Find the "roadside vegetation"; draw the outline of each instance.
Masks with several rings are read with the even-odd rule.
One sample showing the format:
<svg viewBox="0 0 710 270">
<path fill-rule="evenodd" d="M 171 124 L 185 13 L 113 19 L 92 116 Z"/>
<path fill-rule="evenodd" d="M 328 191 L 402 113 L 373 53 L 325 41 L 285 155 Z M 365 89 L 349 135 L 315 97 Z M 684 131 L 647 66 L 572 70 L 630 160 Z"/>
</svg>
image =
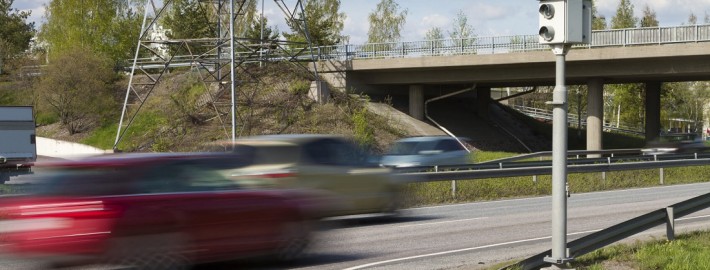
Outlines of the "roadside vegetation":
<svg viewBox="0 0 710 270">
<path fill-rule="evenodd" d="M 571 266 L 575 269 L 586 270 L 629 270 L 633 269 L 644 270 L 653 270 L 657 269 L 674 270 L 706 269 L 710 262 L 710 231 L 705 230 L 676 235 L 675 240 L 657 239 L 646 241 L 635 241 L 631 243 L 625 243 L 608 246 L 579 257 L 574 260 Z M 486 269 L 499 269 L 515 263 L 511 262 L 497 264 Z M 511 269 L 520 269 L 513 266 Z"/>
</svg>

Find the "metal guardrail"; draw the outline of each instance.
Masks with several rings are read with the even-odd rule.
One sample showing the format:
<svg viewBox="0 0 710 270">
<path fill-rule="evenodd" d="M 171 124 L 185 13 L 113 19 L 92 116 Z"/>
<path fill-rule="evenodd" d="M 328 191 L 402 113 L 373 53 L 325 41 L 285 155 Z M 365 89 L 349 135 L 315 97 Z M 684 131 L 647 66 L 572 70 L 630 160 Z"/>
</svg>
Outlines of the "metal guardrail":
<svg viewBox="0 0 710 270">
<path fill-rule="evenodd" d="M 511 106 L 508 106 L 524 114 L 534 118 L 549 120 L 552 121 L 552 111 L 544 109 L 538 108 L 515 105 Z M 603 129 L 609 131 L 613 131 L 637 135 L 643 135 L 646 134 L 642 131 L 635 130 L 629 127 L 622 126 L 618 127 L 604 122 Z M 579 124 L 578 119 L 578 115 L 573 113 L 568 113 L 568 122 L 570 126 L 575 126 Z M 580 118 L 582 119 L 581 123 L 582 127 L 587 125 L 586 120 L 586 113 Z"/>
<path fill-rule="evenodd" d="M 543 175 L 551 175 L 552 171 L 551 161 L 534 161 L 530 162 L 514 162 L 484 163 L 462 166 L 436 166 L 401 168 L 395 170 L 403 180 L 412 183 L 457 180 L 464 180 Z M 585 173 L 651 169 L 675 167 L 697 166 L 710 165 L 710 153 L 695 153 L 691 154 L 676 154 L 648 155 L 583 159 L 568 159 L 568 173 Z"/>
<path fill-rule="evenodd" d="M 642 149 L 611 149 L 607 150 L 567 150 L 567 157 L 575 157 L 578 159 L 583 156 L 598 155 L 602 155 L 612 157 L 617 157 L 621 155 L 638 155 L 642 154 Z M 517 161 L 529 159 L 549 156 L 550 158 L 552 155 L 552 151 L 543 151 L 534 153 L 520 155 L 511 157 L 492 160 L 479 163 L 480 164 L 496 163 Z"/>
<path fill-rule="evenodd" d="M 573 241 L 568 244 L 569 254 L 572 258 L 578 257 L 608 245 L 665 223 L 667 228 L 667 238 L 672 241 L 675 237 L 674 226 L 675 219 L 679 218 L 710 207 L 710 192 L 703 195 L 648 213 L 610 227 L 598 232 L 588 235 Z M 518 263 L 502 268 L 503 269 L 525 269 L 523 270 L 537 269 L 547 264 L 543 259 L 551 254 L 551 249 L 544 252 L 528 258 Z"/>
<path fill-rule="evenodd" d="M 345 45 L 323 46 L 317 48 L 318 59 L 325 60 L 332 59 L 341 60 L 416 57 L 482 54 L 497 54 L 548 50 L 549 46 L 538 43 L 538 35 L 517 35 L 515 36 L 499 36 L 475 37 L 464 39 L 449 39 L 405 42 L 376 43 L 357 45 Z M 640 45 L 658 45 L 682 43 L 693 43 L 710 41 L 710 24 L 700 25 L 619 29 L 593 31 L 591 40 L 591 44 L 574 46 L 573 48 L 622 47 Z"/>
<path fill-rule="evenodd" d="M 538 35 L 517 35 L 513 36 L 498 36 L 476 37 L 464 39 L 450 39 L 418 41 L 362 44 L 358 45 L 350 44 L 315 47 L 313 56 L 303 48 L 292 48 L 293 55 L 284 55 L 267 52 L 264 56 L 252 52 L 237 52 L 237 58 L 249 62 L 293 60 L 298 61 L 371 59 L 398 58 L 484 54 L 502 54 L 549 50 L 549 46 L 538 42 Z M 573 46 L 573 48 L 587 48 L 620 47 L 643 45 L 660 45 L 682 43 L 710 42 L 710 24 L 702 25 L 618 29 L 593 31 L 592 35 L 591 44 Z M 199 63 L 214 61 L 228 61 L 228 57 L 210 54 L 196 56 L 176 55 L 170 62 L 164 59 L 138 58 L 137 67 L 143 69 L 162 69 L 167 65 L 171 67 L 210 67 Z"/>
</svg>

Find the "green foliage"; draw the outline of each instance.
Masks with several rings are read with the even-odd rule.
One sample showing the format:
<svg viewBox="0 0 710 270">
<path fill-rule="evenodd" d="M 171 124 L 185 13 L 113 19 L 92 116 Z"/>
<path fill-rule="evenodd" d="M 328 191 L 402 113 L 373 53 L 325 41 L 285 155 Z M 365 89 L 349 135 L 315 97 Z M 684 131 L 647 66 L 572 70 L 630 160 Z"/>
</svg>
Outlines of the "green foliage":
<svg viewBox="0 0 710 270">
<path fill-rule="evenodd" d="M 395 0 L 381 0 L 377 5 L 375 10 L 369 14 L 368 18 L 370 24 L 368 34 L 368 43 L 377 43 L 396 42 L 400 40 L 401 36 L 401 31 L 406 21 L 406 17 L 409 11 L 406 9 L 400 11 L 399 6 Z"/>
<path fill-rule="evenodd" d="M 592 30 L 603 30 L 607 28 L 607 26 L 606 17 L 598 13 L 595 3 L 595 1 L 592 1 Z"/>
<path fill-rule="evenodd" d="M 133 56 L 140 29 L 141 17 L 133 8 L 143 1 L 137 0 L 96 0 L 89 4 L 82 0 L 51 0 L 46 7 L 46 23 L 42 25 L 40 33 L 41 39 L 47 42 L 50 48 L 50 56 L 54 61 L 66 52 L 79 48 L 85 51 L 91 51 L 106 55 L 116 63 Z"/>
<path fill-rule="evenodd" d="M 229 22 L 228 5 L 223 6 L 221 11 L 217 10 L 214 2 L 210 1 L 188 0 L 174 0 L 165 17 L 161 23 L 167 28 L 171 30 L 170 37 L 177 39 L 205 38 L 218 37 L 220 34 L 216 26 L 220 24 L 220 18 L 223 25 Z M 258 16 L 256 16 L 257 0 L 248 0 L 246 1 L 235 1 L 235 11 L 237 14 L 234 24 L 236 36 L 245 36 L 251 24 L 254 22 L 258 23 Z M 206 48 L 191 48 L 194 53 L 203 52 Z"/>
<path fill-rule="evenodd" d="M 705 106 L 710 100 L 710 83 L 706 82 L 679 82 L 677 83 L 666 83 L 662 85 L 661 122 L 663 124 L 670 123 L 671 126 L 667 126 L 664 130 L 671 128 L 685 127 L 690 124 L 691 132 L 702 132 L 703 122 L 707 114 Z M 679 123 L 670 120 L 673 119 L 683 119 L 690 122 Z"/>
<path fill-rule="evenodd" d="M 356 141 L 362 148 L 366 149 L 370 149 L 376 144 L 373 127 L 368 124 L 368 120 L 370 117 L 369 113 L 365 107 L 355 111 L 351 116 L 354 128 L 354 137 Z"/>
<path fill-rule="evenodd" d="M 99 122 L 113 112 L 112 108 L 118 108 L 113 98 L 113 88 L 112 83 L 115 77 L 112 69 L 113 65 L 109 59 L 78 47 L 58 54 L 57 61 L 51 63 L 45 70 L 37 88 L 40 97 L 38 109 L 52 112 L 58 116 L 62 125 L 72 134 L 84 131 L 91 126 Z"/>
<path fill-rule="evenodd" d="M 176 39 L 184 39 L 197 38 L 214 37 L 219 36 L 210 19 L 214 14 L 208 9 L 202 6 L 198 0 L 175 0 L 167 13 L 162 22 L 165 28 L 170 30 L 169 37 Z"/>
<path fill-rule="evenodd" d="M 47 125 L 55 123 L 59 121 L 59 117 L 57 113 L 50 111 L 37 111 L 35 117 L 35 121 L 37 125 Z"/>
<path fill-rule="evenodd" d="M 425 36 L 425 40 L 427 40 L 431 41 L 444 39 L 443 32 L 441 28 L 439 27 L 433 27 L 426 32 Z"/>
<path fill-rule="evenodd" d="M 633 28 L 637 26 L 639 19 L 634 16 L 634 7 L 630 0 L 620 0 L 619 4 L 616 11 L 616 15 L 612 18 L 611 23 L 611 28 L 614 29 L 629 28 Z"/>
<path fill-rule="evenodd" d="M 293 82 L 295 83 L 291 84 L 289 89 L 292 94 L 297 95 L 303 95 L 307 94 L 310 90 L 311 85 L 310 81 L 300 80 L 302 81 Z"/>
<path fill-rule="evenodd" d="M 452 39 L 456 39 L 455 44 L 458 47 L 467 47 L 473 45 L 475 42 L 475 37 L 474 30 L 473 26 L 468 23 L 468 19 L 467 15 L 462 11 L 464 10 L 459 10 L 454 19 L 452 28 L 449 32 L 449 37 Z M 474 49 L 476 48 L 465 48 L 468 50 Z"/>
<path fill-rule="evenodd" d="M 340 12 L 340 0 L 304 0 L 304 10 L 306 17 L 306 26 L 313 45 L 318 46 L 323 46 L 334 45 L 344 41 L 349 38 L 341 33 L 344 27 L 344 21 L 346 17 L 345 13 Z M 283 34 L 286 39 L 292 42 L 306 43 L 306 39 L 301 24 L 295 24 L 288 22 L 291 32 L 289 33 L 284 32 Z"/>
<path fill-rule="evenodd" d="M 26 50 L 29 46 L 30 41 L 34 34 L 34 23 L 26 21 L 30 14 L 30 12 L 26 11 L 21 11 L 11 8 L 14 0 L 0 0 L 0 74 L 3 74 L 3 68 L 4 60 L 15 56 Z"/>
<path fill-rule="evenodd" d="M 263 40 L 274 40 L 278 39 L 279 35 L 279 31 L 277 26 L 272 26 L 274 27 L 268 25 L 268 19 L 265 17 L 261 18 L 255 17 L 249 25 L 250 26 L 246 29 L 244 37 L 253 41 L 258 40 L 262 40 L 262 24 L 263 26 Z M 274 46 L 272 49 L 276 48 Z"/>
<path fill-rule="evenodd" d="M 427 48 L 431 49 L 432 47 L 434 48 L 438 48 L 443 46 L 443 42 L 440 40 L 444 39 L 443 32 L 441 28 L 439 27 L 433 27 L 426 32 L 425 36 L 425 40 L 430 41 L 432 41 L 431 42 L 427 44 Z"/>
<path fill-rule="evenodd" d="M 640 21 L 640 27 L 655 27 L 659 26 L 659 23 L 656 16 L 656 12 L 652 10 L 648 4 L 646 4 L 643 11 L 643 15 Z"/>
<path fill-rule="evenodd" d="M 613 94 L 613 104 L 610 108 L 621 108 L 620 119 L 622 125 L 637 129 L 643 129 L 645 126 L 645 96 L 646 90 L 644 84 L 619 84 L 615 85 L 606 85 L 605 89 Z"/>
</svg>

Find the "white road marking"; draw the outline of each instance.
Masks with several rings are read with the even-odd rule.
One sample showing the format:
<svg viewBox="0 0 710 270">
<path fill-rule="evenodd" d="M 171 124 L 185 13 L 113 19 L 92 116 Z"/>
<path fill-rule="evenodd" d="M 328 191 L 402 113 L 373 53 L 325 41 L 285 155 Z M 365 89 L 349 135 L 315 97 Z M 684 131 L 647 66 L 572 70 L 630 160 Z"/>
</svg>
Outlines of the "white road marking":
<svg viewBox="0 0 710 270">
<path fill-rule="evenodd" d="M 428 257 L 443 255 L 467 251 L 478 250 L 488 248 L 528 242 L 538 241 L 540 240 L 551 239 L 551 236 L 547 236 L 545 237 L 534 238 L 501 243 L 481 246 L 461 249 L 447 251 L 413 256 L 389 260 L 365 264 L 344 269 L 345 270 L 353 270 L 362 269 L 375 266 L 397 262 Z M 710 217 L 710 215 L 704 215 L 700 216 L 676 219 L 676 221 L 680 221 L 697 219 Z M 581 234 L 593 233 L 601 231 L 602 229 L 592 230 L 566 234 L 570 236 Z M 415 225 L 410 225 L 408 226 L 424 225 L 426 224 L 417 224 Z M 456 221 L 462 221 L 461 219 Z"/>
<path fill-rule="evenodd" d="M 477 220 L 486 219 L 489 217 L 477 217 L 479 218 L 462 219 L 445 221 L 435 222 L 426 223 L 414 224 L 397 226 L 398 228 L 407 227 L 422 226 L 438 224 L 456 222 L 468 221 Z"/>
<path fill-rule="evenodd" d="M 514 244 L 536 241 L 543 240 L 552 238 L 550 235 L 545 237 L 534 238 L 501 243 L 488 245 L 454 250 L 421 255 L 413 256 L 402 258 L 383 261 L 370 263 L 344 269 L 345 270 L 353 270 L 362 269 L 379 265 L 387 264 L 395 262 L 403 261 L 422 258 L 443 255 L 460 252 L 476 250 L 507 245 Z M 573 235 L 591 233 L 601 231 L 599 230 L 588 231 L 567 234 L 569 236 Z"/>
</svg>

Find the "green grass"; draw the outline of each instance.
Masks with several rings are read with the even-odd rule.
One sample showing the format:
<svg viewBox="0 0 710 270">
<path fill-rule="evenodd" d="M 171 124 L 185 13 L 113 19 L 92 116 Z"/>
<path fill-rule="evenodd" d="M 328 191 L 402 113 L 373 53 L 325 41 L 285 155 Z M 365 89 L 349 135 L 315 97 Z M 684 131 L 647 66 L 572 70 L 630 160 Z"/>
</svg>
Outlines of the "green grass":
<svg viewBox="0 0 710 270">
<path fill-rule="evenodd" d="M 657 240 L 646 242 L 638 242 L 631 244 L 620 244 L 600 249 L 580 257 L 575 260 L 574 265 L 577 269 L 606 269 L 608 264 L 623 265 L 633 269 L 661 269 L 676 270 L 705 269 L 710 266 L 710 231 L 700 231 L 687 234 L 678 235 L 674 241 L 661 240 Z"/>
<path fill-rule="evenodd" d="M 136 149 L 145 142 L 145 138 L 155 138 L 152 135 L 156 133 L 161 127 L 167 125 L 167 118 L 160 114 L 147 111 L 142 113 L 134 120 L 129 129 L 125 129 L 125 134 L 119 146 L 120 149 Z M 112 149 L 116 136 L 116 132 L 118 127 L 118 123 L 107 123 L 91 133 L 92 134 L 80 142 L 86 144 L 103 149 Z M 166 151 L 158 148 L 164 147 L 159 143 L 151 147 L 156 151 Z"/>
<path fill-rule="evenodd" d="M 412 207 L 441 204 L 461 203 L 468 202 L 551 195 L 552 175 L 543 175 L 535 177 L 531 176 L 487 179 L 456 180 L 456 195 L 452 194 L 452 181 L 445 181 L 407 184 L 405 190 L 407 197 L 406 206 Z M 660 186 L 660 169 L 648 169 L 646 170 L 608 172 L 604 174 L 598 173 L 568 174 L 568 180 L 571 194 L 578 193 Z M 705 182 L 710 174 L 710 165 L 704 166 L 665 168 L 663 185 L 668 185 Z M 474 155 L 476 161 L 479 162 L 511 156 L 518 154 L 500 152 L 488 152 L 478 151 Z"/>
</svg>

